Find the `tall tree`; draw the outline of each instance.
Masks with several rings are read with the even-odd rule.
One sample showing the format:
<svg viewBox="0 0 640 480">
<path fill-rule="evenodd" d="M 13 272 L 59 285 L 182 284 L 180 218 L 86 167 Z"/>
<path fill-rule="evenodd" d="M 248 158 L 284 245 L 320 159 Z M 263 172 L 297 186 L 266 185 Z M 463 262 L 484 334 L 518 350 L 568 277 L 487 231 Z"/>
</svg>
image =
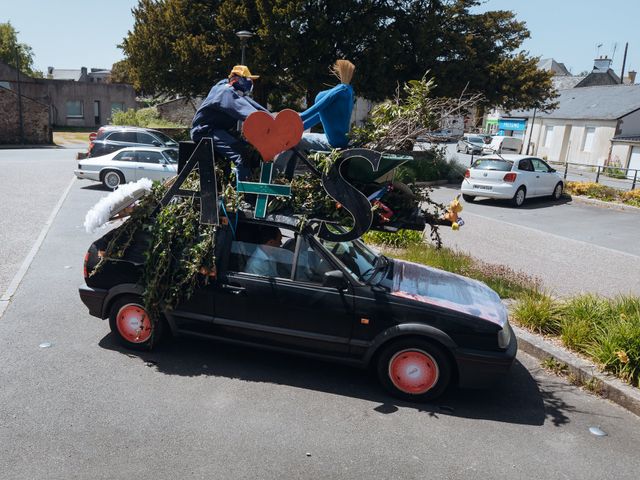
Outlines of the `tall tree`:
<svg viewBox="0 0 640 480">
<path fill-rule="evenodd" d="M 6 23 L 0 23 L 0 59 L 5 63 L 14 67 L 18 64 L 21 72 L 27 75 L 35 77 L 42 77 L 42 72 L 33 69 L 33 58 L 34 56 L 32 48 L 26 44 L 18 42 L 18 33 L 9 21 Z"/>
<path fill-rule="evenodd" d="M 529 34 L 525 24 L 516 20 L 511 11 L 472 12 L 481 2 L 476 0 L 198 0 L 141 0 L 134 10 L 135 23 L 122 45 L 135 85 L 147 91 L 190 95 L 205 94 L 216 79 L 223 78 L 240 57 L 240 43 L 234 32 L 248 29 L 255 33 L 247 49 L 247 64 L 262 77 L 257 84 L 257 96 L 277 107 L 305 97 L 310 101 L 317 92 L 335 83 L 328 69 L 337 58 L 347 58 L 356 64 L 355 88 L 358 94 L 375 101 L 392 96 L 400 82 L 421 78 L 428 69 L 436 81 L 435 95 L 457 96 L 464 90 L 483 93 L 488 104 L 504 104 L 514 108 L 529 108 L 553 96 L 550 74 L 536 70 L 536 59 L 518 50 Z"/>
</svg>

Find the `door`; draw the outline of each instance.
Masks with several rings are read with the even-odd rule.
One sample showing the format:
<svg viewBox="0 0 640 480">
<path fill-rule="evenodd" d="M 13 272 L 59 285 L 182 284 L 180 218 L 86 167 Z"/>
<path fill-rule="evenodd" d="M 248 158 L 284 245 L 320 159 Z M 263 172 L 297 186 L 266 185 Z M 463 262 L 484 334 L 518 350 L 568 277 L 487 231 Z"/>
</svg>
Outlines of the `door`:
<svg viewBox="0 0 640 480">
<path fill-rule="evenodd" d="M 558 181 L 558 177 L 551 171 L 551 167 L 542 160 L 536 158 L 532 158 L 531 161 L 533 165 L 536 177 L 537 189 L 537 195 L 551 195 L 553 192 Z"/>
<path fill-rule="evenodd" d="M 629 179 L 633 179 L 636 172 L 633 170 L 638 170 L 638 174 L 636 179 L 640 179 L 640 147 L 632 147 L 631 153 L 629 161 L 628 169 L 632 169 L 626 172 Z"/>
<path fill-rule="evenodd" d="M 236 339 L 296 350 L 342 356 L 348 354 L 351 331 L 353 324 L 353 297 L 348 282 L 343 290 L 322 286 L 322 280 L 325 272 L 337 269 L 306 236 L 284 228 L 278 229 L 285 240 L 283 247 L 265 243 L 269 230 L 276 228 L 268 226 L 248 227 L 240 224 L 237 239 L 232 242 L 227 275 L 221 282 L 215 296 L 215 323 L 225 330 L 225 335 Z M 247 230 L 253 231 L 248 236 Z"/>
<path fill-rule="evenodd" d="M 101 124 L 101 123 L 100 116 L 101 118 L 100 109 L 100 101 L 96 100 L 94 102 L 94 122 L 96 126 L 102 125 Z"/>
<path fill-rule="evenodd" d="M 175 171 L 167 165 L 164 157 L 161 152 L 141 150 L 135 152 L 137 161 L 136 170 L 136 180 L 140 180 L 142 178 L 147 178 L 153 181 L 154 180 L 163 181 L 169 178 L 175 174 Z"/>
<path fill-rule="evenodd" d="M 137 159 L 136 155 L 134 151 L 121 151 L 114 156 L 113 159 L 108 166 L 114 166 L 124 174 L 125 178 L 125 183 L 131 182 L 136 180 L 137 170 Z"/>
<path fill-rule="evenodd" d="M 533 164 L 530 158 L 526 158 L 519 161 L 517 175 L 518 173 L 518 184 L 525 185 L 527 192 L 527 197 L 537 196 L 539 188 L 538 183 L 534 169 Z"/>
<path fill-rule="evenodd" d="M 113 132 L 106 138 L 104 144 L 106 151 L 105 153 L 108 153 L 124 148 L 124 147 L 135 146 L 136 142 L 136 132 Z"/>
</svg>

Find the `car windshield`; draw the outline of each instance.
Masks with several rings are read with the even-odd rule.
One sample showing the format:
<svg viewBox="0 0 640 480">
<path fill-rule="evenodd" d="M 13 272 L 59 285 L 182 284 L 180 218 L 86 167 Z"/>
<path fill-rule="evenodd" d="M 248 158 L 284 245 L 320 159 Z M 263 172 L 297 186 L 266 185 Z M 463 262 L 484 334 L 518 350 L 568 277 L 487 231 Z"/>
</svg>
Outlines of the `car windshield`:
<svg viewBox="0 0 640 480">
<path fill-rule="evenodd" d="M 323 246 L 338 258 L 355 279 L 365 282 L 372 282 L 388 265 L 388 259 L 382 255 L 378 255 L 367 247 L 362 242 L 356 241 L 335 242 L 319 239 Z"/>
<path fill-rule="evenodd" d="M 177 163 L 178 161 L 178 153 L 177 151 L 172 149 L 168 149 L 163 152 L 165 156 L 170 163 Z"/>
<path fill-rule="evenodd" d="M 511 171 L 514 162 L 498 159 L 493 159 L 480 158 L 474 162 L 472 168 L 479 170 L 486 170 L 507 171 Z"/>
<path fill-rule="evenodd" d="M 154 135 L 160 139 L 166 145 L 173 145 L 177 146 L 178 144 L 177 142 L 172 139 L 168 136 L 158 131 L 153 131 Z"/>
<path fill-rule="evenodd" d="M 467 141 L 472 143 L 479 144 L 483 144 L 484 142 L 483 138 L 478 136 L 473 136 L 475 137 L 467 137 Z"/>
</svg>

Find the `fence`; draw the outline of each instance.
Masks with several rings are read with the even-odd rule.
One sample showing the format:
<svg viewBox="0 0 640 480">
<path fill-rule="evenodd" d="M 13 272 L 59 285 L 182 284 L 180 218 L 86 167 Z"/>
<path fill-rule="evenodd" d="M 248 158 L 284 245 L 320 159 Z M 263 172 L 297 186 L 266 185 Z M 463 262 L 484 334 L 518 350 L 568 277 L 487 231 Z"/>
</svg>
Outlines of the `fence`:
<svg viewBox="0 0 640 480">
<path fill-rule="evenodd" d="M 557 170 L 564 169 L 563 176 L 565 180 L 576 181 L 590 181 L 620 189 L 627 189 L 634 190 L 640 181 L 639 169 L 634 169 L 610 166 L 598 166 L 568 162 L 563 163 L 553 162 L 547 162 L 555 166 L 558 166 Z"/>
</svg>

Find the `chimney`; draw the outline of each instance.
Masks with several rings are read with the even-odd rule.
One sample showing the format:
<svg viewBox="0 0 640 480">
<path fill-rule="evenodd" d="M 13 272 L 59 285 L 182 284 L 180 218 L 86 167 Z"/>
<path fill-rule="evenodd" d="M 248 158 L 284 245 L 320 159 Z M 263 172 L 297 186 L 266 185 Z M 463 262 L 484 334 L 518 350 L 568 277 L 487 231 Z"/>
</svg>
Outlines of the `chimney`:
<svg viewBox="0 0 640 480">
<path fill-rule="evenodd" d="M 610 59 L 606 56 L 602 57 L 601 57 L 594 60 L 594 66 L 593 70 L 596 71 L 602 72 L 606 72 L 610 69 L 612 61 L 612 59 Z"/>
<path fill-rule="evenodd" d="M 635 84 L 635 81 L 637 72 L 632 70 L 631 69 L 628 73 L 629 82 L 631 85 Z"/>
<path fill-rule="evenodd" d="M 81 78 L 79 79 L 86 79 L 87 75 L 87 68 L 85 67 L 81 67 Z"/>
<path fill-rule="evenodd" d="M 48 75 L 52 75 L 54 70 L 54 67 L 51 66 L 47 67 L 47 69 Z"/>
</svg>

